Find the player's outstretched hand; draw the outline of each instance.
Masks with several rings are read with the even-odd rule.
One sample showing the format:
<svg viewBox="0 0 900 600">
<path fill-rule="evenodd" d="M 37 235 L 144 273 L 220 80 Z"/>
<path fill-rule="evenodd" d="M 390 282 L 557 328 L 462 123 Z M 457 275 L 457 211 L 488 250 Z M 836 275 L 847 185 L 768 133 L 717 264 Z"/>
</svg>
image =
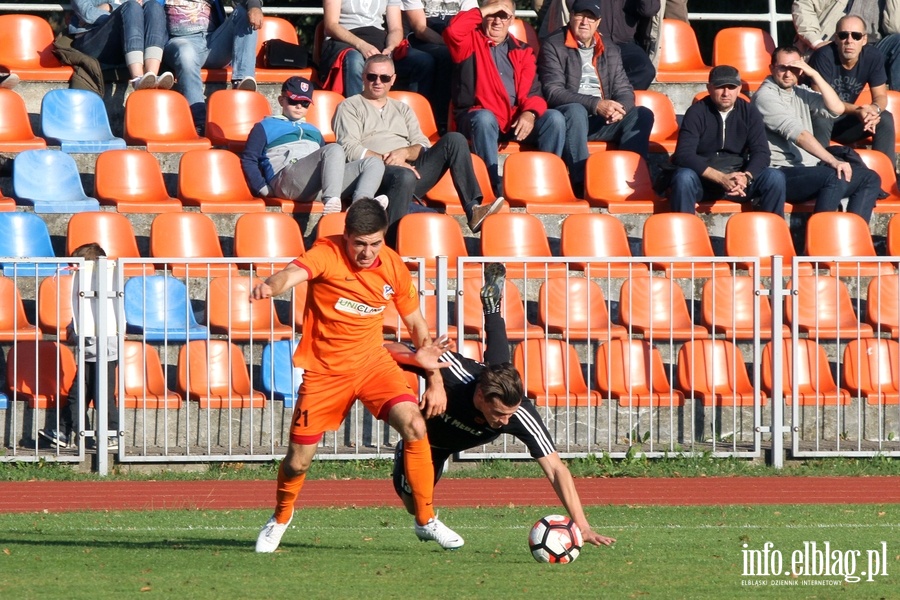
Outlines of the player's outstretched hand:
<svg viewBox="0 0 900 600">
<path fill-rule="evenodd" d="M 418 349 L 415 356 L 417 364 L 423 368 L 430 370 L 450 367 L 450 363 L 446 362 L 439 362 L 440 356 L 446 351 L 454 351 L 456 347 L 454 342 L 445 335 L 436 340 L 431 346 L 423 347 Z"/>
<path fill-rule="evenodd" d="M 582 534 L 584 542 L 599 546 L 601 545 L 610 546 L 614 544 L 616 540 L 613 538 L 601 535 L 589 529 L 587 530 L 582 530 Z"/>
</svg>

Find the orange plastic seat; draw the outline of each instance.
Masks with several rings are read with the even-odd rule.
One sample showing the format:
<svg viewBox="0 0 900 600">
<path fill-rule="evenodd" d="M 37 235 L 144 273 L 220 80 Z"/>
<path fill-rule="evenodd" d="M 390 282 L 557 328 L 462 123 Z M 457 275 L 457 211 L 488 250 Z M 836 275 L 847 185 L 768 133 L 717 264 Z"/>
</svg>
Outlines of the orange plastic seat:
<svg viewBox="0 0 900 600">
<path fill-rule="evenodd" d="M 72 67 L 61 64 L 52 51 L 55 35 L 47 20 L 37 16 L 22 14 L 0 14 L 0 30 L 3 34 L 0 38 L 0 64 L 10 72 L 16 74 L 23 80 L 50 81 L 67 81 L 71 78 L 73 71 Z"/>
<path fill-rule="evenodd" d="M 183 205 L 199 207 L 202 213 L 240 213 L 265 211 L 265 204 L 263 200 L 252 195 L 244 178 L 239 157 L 229 151 L 213 149 L 211 150 L 193 150 L 183 154 L 179 164 L 178 193 Z"/>
<path fill-rule="evenodd" d="M 403 257 L 424 257 L 426 277 L 436 278 L 436 256 L 447 256 L 448 277 L 457 278 L 457 258 L 469 256 L 460 225 L 453 217 L 437 213 L 412 213 L 404 216 L 398 223 L 396 251 Z M 480 274 L 479 264 L 467 264 L 465 270 L 466 276 L 472 276 Z M 408 267 L 412 270 L 417 270 L 418 262 L 408 262 Z"/>
<path fill-rule="evenodd" d="M 573 193 L 566 165 L 560 157 L 548 152 L 531 151 L 514 154 L 508 157 L 503 166 L 503 195 L 511 207 L 525 208 L 528 213 L 543 214 L 558 214 L 587 213 L 591 211 L 587 202 L 577 199 Z"/>
<path fill-rule="evenodd" d="M 663 19 L 661 25 L 656 80 L 660 82 L 707 82 L 710 69 L 704 62 L 701 55 L 696 35 L 690 24 L 679 20 L 669 19 Z"/>
<path fill-rule="evenodd" d="M 515 341 L 519 340 L 544 337 L 544 332 L 542 328 L 529 322 L 527 318 L 521 294 L 517 286 L 507 279 L 504 286 L 501 312 L 506 324 L 508 339 Z M 464 333 L 472 333 L 484 338 L 484 316 L 479 294 L 484 280 L 480 277 L 466 277 L 463 281 L 463 313 Z"/>
<path fill-rule="evenodd" d="M 874 212 L 895 213 L 900 211 L 900 190 L 897 185 L 896 173 L 890 159 L 884 154 L 878 151 L 859 147 L 856 151 L 860 156 L 867 167 L 875 171 L 881 179 L 881 189 L 886 193 L 888 197 L 877 199 Z"/>
<path fill-rule="evenodd" d="M 635 90 L 635 105 L 646 107 L 654 113 L 654 121 L 650 135 L 649 151 L 670 153 L 674 152 L 678 134 L 678 124 L 674 106 L 670 98 L 661 92 L 650 90 Z"/>
<path fill-rule="evenodd" d="M 846 284 L 836 277 L 812 275 L 796 277 L 796 285 L 798 289 L 798 312 L 794 314 L 793 303 L 790 298 L 786 302 L 784 316 L 789 324 L 797 323 L 799 331 L 813 337 L 829 339 L 850 339 L 860 337 L 870 337 L 874 335 L 872 326 L 867 323 L 860 323 L 854 311 L 853 302 L 850 297 Z"/>
<path fill-rule="evenodd" d="M 774 40 L 768 32 L 762 29 L 754 27 L 732 27 L 719 30 L 713 41 L 713 62 L 714 66 L 723 65 L 730 65 L 738 69 L 741 75 L 743 92 L 755 92 L 764 79 L 770 75 L 769 67 L 771 60 L 771 55 L 775 48 Z"/>
<path fill-rule="evenodd" d="M 124 353 L 119 362 L 118 372 L 119 376 L 124 378 L 124 407 L 134 409 L 179 409 L 182 405 L 182 399 L 180 394 L 167 388 L 165 376 L 157 350 L 153 346 L 137 341 L 126 341 L 124 343 Z"/>
<path fill-rule="evenodd" d="M 135 91 L 128 96 L 125 106 L 125 139 L 130 146 L 146 146 L 149 152 L 185 152 L 196 149 L 209 149 L 211 145 L 209 138 L 199 136 L 194 125 L 187 99 L 180 93 L 173 90 L 148 89 Z"/>
<path fill-rule="evenodd" d="M 483 352 L 484 354 L 484 346 L 480 340 L 476 340 L 464 339 L 462 342 L 461 348 L 457 351 L 464 356 L 473 360 L 480 362 L 484 361 Z"/>
<path fill-rule="evenodd" d="M 623 221 L 610 215 L 598 213 L 569 215 L 563 222 L 561 229 L 561 254 L 565 257 L 587 257 L 632 258 L 632 253 Z M 649 271 L 647 265 L 642 263 L 611 263 L 590 261 L 569 263 L 571 268 L 585 271 L 586 277 L 604 278 L 611 277 L 629 277 L 646 275 Z"/>
<path fill-rule="evenodd" d="M 823 348 L 812 339 L 796 339 L 798 354 L 796 362 L 792 353 L 791 339 L 786 339 L 781 341 L 771 341 L 763 348 L 761 381 L 765 392 L 771 397 L 773 393 L 773 367 L 772 355 L 774 342 L 783 344 L 782 353 L 782 391 L 786 405 L 792 405 L 794 401 L 793 392 L 793 374 L 796 370 L 796 382 L 798 390 L 797 404 L 801 406 L 844 405 L 851 403 L 849 391 L 838 388 L 833 377 L 827 356 Z"/>
<path fill-rule="evenodd" d="M 151 256 L 158 259 L 170 259 L 164 263 L 156 262 L 160 268 L 170 268 L 174 277 L 182 277 L 188 275 L 195 277 L 213 277 L 226 275 L 237 270 L 235 264 L 192 263 L 180 263 L 170 260 L 181 258 L 224 258 L 215 225 L 208 215 L 193 212 L 162 213 L 153 220 L 151 227 L 150 240 Z"/>
<path fill-rule="evenodd" d="M 38 325 L 43 333 L 47 335 L 56 336 L 59 341 L 68 341 L 68 326 L 73 320 L 72 291 L 74 275 L 54 275 L 43 279 L 39 285 L 37 301 L 38 307 Z"/>
<path fill-rule="evenodd" d="M 4 276 L 0 276 L 0 341 L 14 341 L 38 338 L 40 332 L 36 326 L 29 323 L 20 292 L 14 280 Z"/>
<path fill-rule="evenodd" d="M 886 94 L 887 96 L 887 103 L 886 110 L 890 111 L 892 115 L 900 115 L 900 91 L 894 90 L 887 90 Z M 900 151 L 900 132 L 895 126 L 895 151 Z"/>
<path fill-rule="evenodd" d="M 235 224 L 234 235 L 234 252 L 236 257 L 245 258 L 285 258 L 292 259 L 306 252 L 301 230 L 295 219 L 290 215 L 284 213 L 264 212 L 262 213 L 248 213 L 240 216 Z M 255 262 L 253 266 L 258 277 L 267 277 L 284 268 L 289 261 Z"/>
<path fill-rule="evenodd" d="M 178 390 L 187 395 L 190 400 L 198 402 L 201 409 L 227 409 L 260 408 L 265 407 L 265 394 L 252 389 L 247 366 L 240 348 L 226 340 L 190 341 L 180 349 L 178 357 L 178 369 L 177 382 Z"/>
<path fill-rule="evenodd" d="M 275 83 L 280 84 L 290 77 L 299 76 L 315 81 L 317 76 L 315 70 L 310 67 L 300 69 L 282 68 L 270 68 L 265 66 L 263 47 L 265 42 L 272 39 L 279 39 L 294 44 L 300 44 L 296 27 L 289 21 L 283 18 L 266 15 L 261 26 L 257 33 L 255 80 L 262 83 Z"/>
<path fill-rule="evenodd" d="M 321 216 L 317 223 L 316 235 L 316 239 L 332 236 L 341 236 L 344 230 L 346 215 L 345 211 L 340 213 L 334 213 Z"/>
<path fill-rule="evenodd" d="M 890 337 L 895 339 L 900 338 L 900 276 L 896 275 L 873 277 L 868 284 L 867 293 L 867 308 L 866 321 L 872 325 L 875 334 L 887 333 Z"/>
<path fill-rule="evenodd" d="M 552 258 L 548 240 L 542 223 L 536 216 L 524 213 L 497 213 L 486 218 L 483 223 L 481 237 L 481 255 L 486 257 Z M 566 265 L 561 263 L 535 262 L 528 263 L 509 261 L 504 261 L 507 271 L 507 277 L 520 278 L 526 275 L 530 278 L 543 278 L 548 275 L 563 275 L 567 272 Z"/>
<path fill-rule="evenodd" d="M 652 181 L 647 164 L 641 156 L 633 152 L 608 150 L 590 155 L 586 163 L 585 186 L 585 198 L 592 207 L 606 208 L 610 214 L 637 213 L 650 213 L 657 212 L 668 206 L 668 201 L 653 190 Z"/>
<path fill-rule="evenodd" d="M 753 320 L 755 293 L 752 276 L 717 276 L 707 280 L 703 285 L 701 299 L 701 323 L 711 331 L 724 334 L 727 339 L 750 340 L 754 338 Z M 759 337 L 766 340 L 772 339 L 772 309 L 768 296 L 759 295 Z M 788 337 L 791 331 L 783 323 L 781 337 Z"/>
<path fill-rule="evenodd" d="M 887 232 L 887 238 L 886 251 L 889 256 L 900 256 L 900 216 L 894 215 L 888 223 Z"/>
<path fill-rule="evenodd" d="M 696 397 L 703 406 L 720 406 L 733 407 L 754 405 L 755 392 L 749 378 L 742 353 L 739 347 L 727 340 L 717 339 L 713 340 L 698 340 L 686 342 L 678 352 L 678 377 L 679 387 L 687 397 Z M 765 395 L 760 392 L 760 403 L 765 404 Z"/>
<path fill-rule="evenodd" d="M 540 49 L 540 43 L 539 38 L 535 30 L 531 24 L 516 17 L 509 26 L 509 34 L 531 47 L 536 57 Z"/>
<path fill-rule="evenodd" d="M 627 332 L 624 327 L 613 322 L 609 314 L 601 287 L 591 279 L 568 278 L 551 278 L 542 283 L 538 295 L 538 321 L 550 333 L 562 335 L 563 339 L 580 340 L 602 340 L 627 337 Z"/>
<path fill-rule="evenodd" d="M 652 215 L 645 221 L 643 229 L 643 255 L 649 257 L 679 257 L 701 259 L 715 257 L 705 222 L 696 215 L 685 213 L 662 213 Z M 698 263 L 670 261 L 653 262 L 654 268 L 664 270 L 667 277 L 687 277 L 691 278 L 711 276 L 713 272 L 727 274 L 729 270 L 727 263 Z"/>
<path fill-rule="evenodd" d="M 67 404 L 69 391 L 74 383 L 77 368 L 73 353 L 67 346 L 55 341 L 39 341 L 33 339 L 17 342 L 12 346 L 7 357 L 7 385 L 12 392 L 11 398 L 27 401 L 29 408 L 53 409 L 57 406 L 62 407 Z"/>
<path fill-rule="evenodd" d="M 69 256 L 81 245 L 94 242 L 99 244 L 110 259 L 127 258 L 141 258 L 130 219 L 123 215 L 115 212 L 86 212 L 73 214 L 67 226 L 66 251 Z M 131 263 L 124 266 L 124 272 L 126 276 L 149 275 L 155 272 L 153 264 L 147 263 L 143 264 Z"/>
<path fill-rule="evenodd" d="M 641 334 L 645 339 L 658 340 L 683 340 L 708 337 L 709 333 L 705 327 L 693 324 L 686 302 L 684 294 L 678 284 L 670 279 L 654 277 L 639 277 L 624 281 L 620 292 L 619 315 L 620 323 L 631 331 Z"/>
<path fill-rule="evenodd" d="M 245 90 L 229 89 L 215 91 L 209 98 L 205 133 L 213 145 L 224 147 L 233 152 L 239 153 L 243 150 L 250 132 L 253 126 L 271 113 L 271 107 L 267 98 L 259 92 Z"/>
<path fill-rule="evenodd" d="M 207 305 L 206 320 L 211 332 L 227 335 L 232 341 L 249 341 L 266 342 L 275 340 L 292 338 L 294 333 L 291 326 L 283 324 L 279 319 L 274 309 L 274 305 L 272 299 L 251 301 L 250 296 L 253 288 L 263 281 L 260 279 L 243 276 L 216 277 L 208 284 L 206 300 Z"/>
<path fill-rule="evenodd" d="M 861 257 L 877 257 L 868 224 L 865 219 L 853 213 L 833 212 L 821 212 L 811 216 L 807 222 L 806 245 L 806 255 L 811 256 L 847 257 L 845 262 L 828 261 L 816 263 L 817 268 L 828 268 L 831 275 L 839 276 L 870 276 L 893 273 L 895 268 L 889 263 L 856 263 L 854 259 Z"/>
<path fill-rule="evenodd" d="M 4 117 L 0 122 L 0 152 L 17 152 L 34 149 L 45 149 L 47 145 L 45 140 L 35 135 L 31 126 L 26 106 L 22 97 L 10 89 L 0 89 L 0 112 Z"/>
<path fill-rule="evenodd" d="M 553 339 L 530 339 L 517 344 L 513 354 L 513 363 L 523 380 L 526 396 L 539 406 L 563 407 L 598 406 L 601 402 L 601 396 L 597 391 L 589 389 L 583 375 L 580 362 L 575 348 L 563 340 Z"/>
<path fill-rule="evenodd" d="M 408 91 L 401 91 L 390 91 L 388 94 L 390 98 L 397 100 L 409 106 L 414 112 L 422 132 L 432 143 L 437 141 L 440 138 L 431 105 L 425 97 L 417 93 Z"/>
<path fill-rule="evenodd" d="M 843 383 L 852 394 L 865 397 L 869 405 L 887 404 L 900 405 L 900 345 L 896 340 L 882 339 L 851 340 L 843 352 Z"/>
<path fill-rule="evenodd" d="M 725 234 L 725 250 L 728 257 L 760 257 L 760 276 L 771 276 L 771 261 L 767 258 L 777 254 L 783 257 L 783 274 L 790 277 L 792 270 L 792 260 L 796 255 L 790 230 L 786 219 L 774 214 L 765 212 L 747 212 L 733 215 L 727 220 Z M 812 274 L 812 266 L 808 263 L 799 263 L 798 275 Z M 752 271 L 753 263 L 738 261 L 736 267 Z"/>
<path fill-rule="evenodd" d="M 314 90 L 313 102 L 308 109 L 306 120 L 319 129 L 326 143 L 330 143 L 336 140 L 334 131 L 332 127 L 332 121 L 338 104 L 345 99 L 342 95 L 333 91 L 321 89 Z"/>
<path fill-rule="evenodd" d="M 461 215 L 465 213 L 456 190 L 449 169 L 426 194 L 426 204 L 431 207 L 450 215 Z M 485 163 L 478 155 L 471 154 L 475 174 L 483 195 L 482 204 L 492 204 L 496 199 Z"/>
<path fill-rule="evenodd" d="M 628 339 L 622 340 L 615 339 L 601 344 L 597 350 L 595 365 L 596 383 L 602 397 L 618 400 L 620 407 L 632 408 L 637 407 L 675 407 L 684 405 L 684 394 L 670 385 L 665 366 L 658 350 L 645 340 Z"/>
<path fill-rule="evenodd" d="M 158 161 L 150 152 L 132 149 L 106 151 L 98 155 L 95 170 L 95 193 L 101 205 L 114 206 L 119 213 L 148 213 L 181 212 L 182 206 L 179 200 L 170 196 L 166 188 Z"/>
</svg>

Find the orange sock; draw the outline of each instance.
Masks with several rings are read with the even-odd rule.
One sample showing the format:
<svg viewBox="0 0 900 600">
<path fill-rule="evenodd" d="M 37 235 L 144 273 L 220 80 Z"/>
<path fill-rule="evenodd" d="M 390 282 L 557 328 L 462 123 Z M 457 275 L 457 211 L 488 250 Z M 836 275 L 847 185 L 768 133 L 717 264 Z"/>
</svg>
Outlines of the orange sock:
<svg viewBox="0 0 900 600">
<path fill-rule="evenodd" d="M 404 464 L 405 474 L 412 491 L 415 508 L 415 517 L 418 524 L 424 525 L 435 516 L 433 505 L 434 477 L 434 470 L 432 462 L 430 445 L 427 437 L 420 440 L 410 441 L 404 441 Z"/>
<path fill-rule="evenodd" d="M 283 461 L 278 472 L 277 483 L 275 519 L 279 523 L 286 523 L 291 517 L 295 501 L 299 494 L 305 480 L 306 474 L 289 479 L 284 472 L 284 465 Z"/>
</svg>

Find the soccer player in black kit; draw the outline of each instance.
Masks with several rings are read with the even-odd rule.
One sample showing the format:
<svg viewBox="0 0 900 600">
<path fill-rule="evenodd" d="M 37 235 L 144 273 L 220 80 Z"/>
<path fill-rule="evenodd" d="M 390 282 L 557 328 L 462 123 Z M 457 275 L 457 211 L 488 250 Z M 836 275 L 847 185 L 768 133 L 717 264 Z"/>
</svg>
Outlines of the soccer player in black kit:
<svg viewBox="0 0 900 600">
<path fill-rule="evenodd" d="M 612 545 L 616 540 L 594 532 L 587 521 L 571 473 L 559 456 L 548 431 L 532 402 L 525 397 L 521 378 L 511 363 L 504 319 L 499 313 L 505 274 L 503 264 L 491 263 L 486 266 L 481 296 L 485 319 L 486 346 L 483 364 L 448 349 L 438 359 L 451 365 L 441 370 L 447 398 L 447 408 L 445 412 L 426 421 L 435 473 L 435 484 L 440 479 L 445 462 L 452 454 L 489 443 L 505 433 L 513 435 L 525 444 L 532 457 L 536 459 L 571 517 L 581 530 L 585 542 L 597 545 Z M 414 514 L 411 489 L 404 475 L 403 462 L 403 445 L 401 440 L 396 448 L 393 475 L 394 487 L 410 514 Z M 385 345 L 401 366 L 417 367 L 414 351 L 404 344 L 390 343 Z"/>
</svg>

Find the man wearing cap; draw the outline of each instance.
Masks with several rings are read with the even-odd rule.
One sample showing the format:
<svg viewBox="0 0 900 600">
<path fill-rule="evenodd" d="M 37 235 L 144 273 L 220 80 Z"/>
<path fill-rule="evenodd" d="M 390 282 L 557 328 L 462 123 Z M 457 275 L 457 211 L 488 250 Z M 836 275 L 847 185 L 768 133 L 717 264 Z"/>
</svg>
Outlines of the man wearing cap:
<svg viewBox="0 0 900 600">
<path fill-rule="evenodd" d="M 384 165 L 382 161 L 370 157 L 346 163 L 343 149 L 337 144 L 325 144 L 321 132 L 305 120 L 308 108 L 313 101 L 313 84 L 305 78 L 294 76 L 284 82 L 278 102 L 282 109 L 282 114 L 265 118 L 252 128 L 241 157 L 242 170 L 250 188 L 257 195 L 263 197 L 270 196 L 284 199 L 312 201 L 321 193 L 325 214 L 342 212 L 342 197 L 349 195 L 353 201 L 366 197 L 374 197 L 384 175 Z M 386 197 L 376 197 L 383 207 L 388 203 Z"/>
<path fill-rule="evenodd" d="M 650 134 L 654 120 L 653 113 L 645 107 L 635 107 L 634 92 L 623 67 L 619 48 L 614 44 L 606 44 L 597 30 L 601 20 L 599 0 L 575 0 L 571 19 L 568 24 L 547 37 L 542 43 L 538 63 L 538 70 L 547 104 L 564 115 L 566 126 L 566 140 L 563 157 L 569 167 L 573 188 L 578 196 L 583 189 L 588 152 L 587 140 L 616 142 L 618 149 L 636 152 L 646 159 Z"/>
<path fill-rule="evenodd" d="M 672 211 L 694 214 L 697 201 L 723 199 L 741 202 L 752 202 L 755 209 L 784 216 L 785 176 L 776 169 L 769 167 L 770 153 L 764 125 L 758 110 L 740 96 L 741 80 L 738 70 L 729 65 L 720 65 L 710 71 L 707 88 L 709 95 L 688 108 L 684 115 L 672 161 L 677 168 L 673 176 L 669 198 Z"/>
</svg>

